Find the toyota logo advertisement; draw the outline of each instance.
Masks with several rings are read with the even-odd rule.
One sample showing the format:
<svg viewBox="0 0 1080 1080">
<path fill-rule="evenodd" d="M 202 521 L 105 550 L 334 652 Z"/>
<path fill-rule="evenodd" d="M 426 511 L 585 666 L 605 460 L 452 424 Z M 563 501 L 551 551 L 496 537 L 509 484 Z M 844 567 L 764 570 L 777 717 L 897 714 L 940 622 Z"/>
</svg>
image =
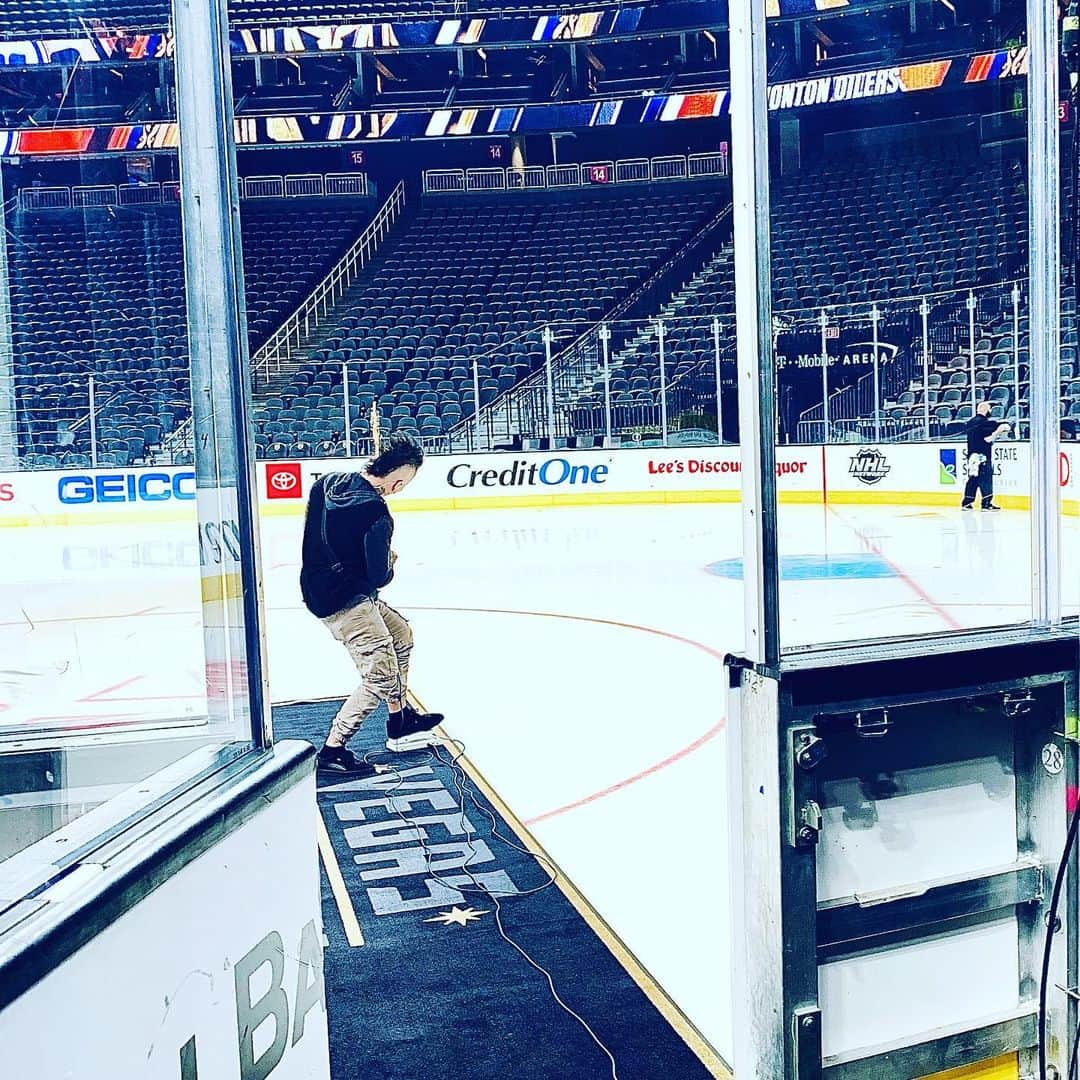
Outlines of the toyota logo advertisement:
<svg viewBox="0 0 1080 1080">
<path fill-rule="evenodd" d="M 302 497 L 303 491 L 301 465 L 297 463 L 267 463 L 266 468 L 266 494 L 268 499 L 298 499 Z"/>
</svg>

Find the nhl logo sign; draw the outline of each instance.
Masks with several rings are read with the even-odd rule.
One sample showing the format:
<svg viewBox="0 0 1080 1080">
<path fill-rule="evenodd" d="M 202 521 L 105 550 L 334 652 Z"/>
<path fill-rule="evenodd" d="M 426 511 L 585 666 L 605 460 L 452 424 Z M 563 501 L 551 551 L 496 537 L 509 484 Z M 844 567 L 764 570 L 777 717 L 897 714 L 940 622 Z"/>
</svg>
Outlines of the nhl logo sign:
<svg viewBox="0 0 1080 1080">
<path fill-rule="evenodd" d="M 889 473 L 891 468 L 885 455 L 875 448 L 863 448 L 850 458 L 849 474 L 864 484 L 869 485 L 877 484 Z"/>
<path fill-rule="evenodd" d="M 266 469 L 266 493 L 268 499 L 297 499 L 302 497 L 302 480 L 301 467 L 299 463 L 290 463 L 286 464 L 267 464 Z"/>
</svg>

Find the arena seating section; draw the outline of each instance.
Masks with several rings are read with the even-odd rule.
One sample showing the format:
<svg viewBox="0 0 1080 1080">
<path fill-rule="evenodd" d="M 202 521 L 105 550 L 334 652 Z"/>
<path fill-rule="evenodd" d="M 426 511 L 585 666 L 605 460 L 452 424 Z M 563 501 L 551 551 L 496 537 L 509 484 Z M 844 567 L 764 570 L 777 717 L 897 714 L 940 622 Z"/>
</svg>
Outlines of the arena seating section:
<svg viewBox="0 0 1080 1080">
<path fill-rule="evenodd" d="M 48 212 L 25 217 L 11 229 L 8 248 L 12 277 L 12 323 L 21 448 L 27 467 L 85 463 L 89 449 L 88 374 L 96 374 L 98 438 L 104 461 L 123 464 L 144 458 L 191 409 L 179 214 L 176 209 L 132 211 L 105 209 L 80 213 Z M 245 206 L 243 216 L 249 328 L 256 346 L 300 303 L 362 230 L 369 214 L 357 205 L 297 214 L 295 206 L 278 204 L 281 209 Z M 66 446 L 62 428 L 73 429 Z"/>
<path fill-rule="evenodd" d="M 721 210 L 723 195 L 680 184 L 536 195 L 438 197 L 405 214 L 375 259 L 282 372 L 258 372 L 255 420 L 260 453 L 273 458 L 344 452 L 342 363 L 348 363 L 352 432 L 362 438 L 376 401 L 384 427 L 434 439 L 452 430 L 474 412 L 473 361 L 478 363 L 482 407 L 543 364 L 543 324 L 595 325 Z M 997 416 L 1016 418 L 1027 396 L 1027 319 L 1021 315 L 1019 396 L 1013 366 L 1013 327 L 1008 288 L 986 290 L 1023 272 L 1026 196 L 1020 159 L 979 157 L 952 148 L 935 155 L 836 160 L 774 183 L 774 299 L 780 316 L 811 326 L 823 304 L 851 312 L 920 295 L 954 293 L 932 307 L 930 402 L 934 436 L 955 434 L 972 409 L 965 289 L 981 289 L 976 332 L 976 396 L 990 398 Z M 54 465 L 62 454 L 77 464 L 88 449 L 85 421 L 67 446 L 55 444 L 62 421 L 86 420 L 86 372 L 98 372 L 100 447 L 119 463 L 143 458 L 186 415 L 188 392 L 178 217 L 161 212 L 138 215 L 91 211 L 84 232 L 73 215 L 44 213 L 24 219 L 20 244 L 12 244 L 14 331 L 23 425 L 25 464 Z M 361 211 L 304 213 L 287 208 L 244 211 L 250 326 L 256 346 L 300 302 L 362 227 Z M 699 410 L 714 388 L 713 316 L 720 319 L 722 355 L 733 358 L 733 253 L 726 243 L 656 311 L 665 319 L 669 413 Z M 616 431 L 658 421 L 658 367 L 655 333 L 633 329 L 616 338 L 611 369 Z M 1076 297 L 1067 289 L 1063 298 L 1062 413 L 1080 420 Z M 883 404 L 891 432 L 921 433 L 922 387 L 913 365 Z M 582 373 L 571 413 L 575 433 L 587 438 L 602 430 L 602 384 L 596 364 Z"/>
<path fill-rule="evenodd" d="M 260 393 L 256 436 L 270 456 L 297 456 L 330 441 L 343 427 L 342 363 L 348 360 L 354 433 L 364 434 L 372 403 L 377 399 L 384 431 L 399 430 L 422 436 L 440 436 L 473 412 L 473 359 L 478 359 L 481 406 L 539 367 L 545 357 L 540 327 L 547 322 L 594 324 L 721 209 L 719 194 L 670 184 L 658 192 L 610 190 L 559 195 L 478 197 L 435 201 L 399 227 L 400 233 L 335 310 L 336 323 L 300 368 L 273 393 Z"/>
<path fill-rule="evenodd" d="M 953 149 L 936 156 L 841 157 L 774 184 L 772 249 L 775 312 L 812 328 L 823 304 L 847 313 L 866 312 L 872 300 L 885 307 L 888 301 L 986 286 L 1022 276 L 1026 270 L 1026 191 L 1020 158 L 982 159 Z M 721 356 L 733 357 L 734 267 L 732 252 L 720 253 L 659 311 L 669 321 L 665 354 L 671 407 L 682 398 L 707 398 L 715 392 L 712 316 L 722 320 Z M 962 292 L 956 300 L 934 302 L 930 328 L 932 363 L 930 398 L 934 435 L 952 434 L 971 412 L 968 316 Z M 1012 306 L 1007 287 L 993 295 L 980 287 L 976 382 L 977 397 L 990 396 L 997 416 L 1017 418 L 1013 365 Z M 616 431 L 658 421 L 659 367 L 655 333 L 639 332 L 616 352 L 610 369 Z M 1075 296 L 1067 289 L 1063 297 L 1063 415 L 1080 417 Z M 573 404 L 572 417 L 578 433 L 601 431 L 603 384 L 594 370 Z M 884 417 L 913 434 L 923 415 L 921 378 L 885 404 Z M 1027 318 L 1023 314 L 1019 344 L 1021 404 L 1027 396 Z M 708 389 L 696 395 L 681 393 L 697 384 Z"/>
<path fill-rule="evenodd" d="M 715 396 L 715 348 L 713 318 L 721 320 L 721 355 L 733 355 L 734 293 L 734 255 L 730 245 L 718 253 L 656 313 L 665 326 L 665 368 L 668 386 L 668 405 L 675 412 L 681 405 L 693 409 L 696 398 L 703 397 L 712 403 Z M 640 427 L 654 427 L 659 421 L 660 370 L 657 332 L 652 325 L 625 328 L 616 323 L 613 329 L 613 352 L 609 367 L 613 434 Z M 581 387 L 571 402 L 571 423 L 578 436 L 595 435 L 605 429 L 603 376 L 595 365 L 580 381 Z"/>
</svg>

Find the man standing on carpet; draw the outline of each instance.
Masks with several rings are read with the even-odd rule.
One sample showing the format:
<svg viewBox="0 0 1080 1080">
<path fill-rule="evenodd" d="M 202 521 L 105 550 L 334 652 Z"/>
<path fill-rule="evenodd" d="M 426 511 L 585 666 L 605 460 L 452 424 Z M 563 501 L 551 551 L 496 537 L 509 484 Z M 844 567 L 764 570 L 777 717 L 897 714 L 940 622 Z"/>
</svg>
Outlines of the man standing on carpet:
<svg viewBox="0 0 1080 1080">
<path fill-rule="evenodd" d="M 404 490 L 423 463 L 423 449 L 409 438 L 388 438 L 362 473 L 333 473 L 319 478 L 312 487 L 306 514 L 300 582 L 304 604 L 347 649 L 363 681 L 342 706 L 318 755 L 318 769 L 324 774 L 353 777 L 374 775 L 374 767 L 358 759 L 345 745 L 383 701 L 388 705 L 387 749 L 397 752 L 419 749 L 439 742 L 431 732 L 444 718 L 439 714 L 421 714 L 406 702 L 407 674 L 414 637 L 407 621 L 377 595 L 393 579 L 396 557 L 391 548 L 394 524 L 385 499 Z"/>
<path fill-rule="evenodd" d="M 967 446 L 967 480 L 961 507 L 964 511 L 972 509 L 977 489 L 982 491 L 982 510 L 995 511 L 1001 509 L 993 504 L 993 478 L 992 443 L 1011 429 L 1008 423 L 994 421 L 990 417 L 991 406 L 989 401 L 981 401 L 976 407 L 975 413 L 966 426 Z"/>
</svg>

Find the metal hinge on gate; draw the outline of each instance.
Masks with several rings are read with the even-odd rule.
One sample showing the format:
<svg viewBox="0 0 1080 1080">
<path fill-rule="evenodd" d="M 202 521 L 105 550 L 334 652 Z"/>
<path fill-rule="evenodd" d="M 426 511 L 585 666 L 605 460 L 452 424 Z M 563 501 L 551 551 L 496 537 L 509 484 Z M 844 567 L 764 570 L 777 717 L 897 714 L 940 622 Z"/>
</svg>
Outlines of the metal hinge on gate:
<svg viewBox="0 0 1080 1080">
<path fill-rule="evenodd" d="M 1020 716 L 1030 714 L 1035 706 L 1036 700 L 1034 694 L 1029 691 L 1024 691 L 1017 693 L 1005 693 L 1002 697 L 1002 708 L 1005 715 L 1010 719 L 1014 719 Z"/>
<path fill-rule="evenodd" d="M 823 825 L 823 816 L 819 804 L 813 800 L 808 800 L 802 807 L 800 811 L 796 829 L 796 847 L 808 847 L 816 845 L 819 840 Z"/>
<path fill-rule="evenodd" d="M 795 745 L 795 763 L 803 770 L 808 772 L 814 769 L 828 754 L 827 744 L 818 736 L 810 732 L 803 732 L 798 738 Z"/>
</svg>

